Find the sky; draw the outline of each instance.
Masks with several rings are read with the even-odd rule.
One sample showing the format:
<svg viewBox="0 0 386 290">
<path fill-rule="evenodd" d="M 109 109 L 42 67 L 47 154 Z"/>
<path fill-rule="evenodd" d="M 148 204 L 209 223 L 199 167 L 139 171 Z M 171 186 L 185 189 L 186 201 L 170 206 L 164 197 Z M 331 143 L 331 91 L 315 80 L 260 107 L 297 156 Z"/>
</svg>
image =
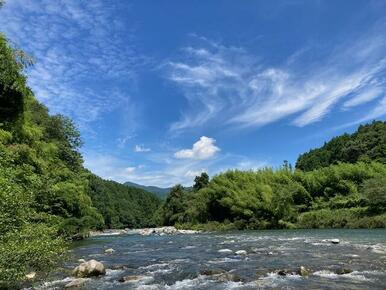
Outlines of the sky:
<svg viewBox="0 0 386 290">
<path fill-rule="evenodd" d="M 52 114 L 61 113 L 72 117 L 82 134 L 84 144 L 81 149 L 86 167 L 99 176 L 121 182 L 129 181 L 147 185 L 166 187 L 176 184 L 191 185 L 195 176 L 204 171 L 212 176 L 228 169 L 254 170 L 264 167 L 279 167 L 285 159 L 294 165 L 299 154 L 321 145 L 336 135 L 355 131 L 359 124 L 386 119 L 386 1 L 356 0 L 324 1 L 317 0 L 259 1 L 211 0 L 207 1 L 179 0 L 160 1 L 142 0 L 125 1 L 105 0 L 8 0 L 0 12 L 0 29 L 16 47 L 23 49 L 35 59 L 36 64 L 27 71 L 29 85 L 39 100 L 47 106 Z"/>
</svg>

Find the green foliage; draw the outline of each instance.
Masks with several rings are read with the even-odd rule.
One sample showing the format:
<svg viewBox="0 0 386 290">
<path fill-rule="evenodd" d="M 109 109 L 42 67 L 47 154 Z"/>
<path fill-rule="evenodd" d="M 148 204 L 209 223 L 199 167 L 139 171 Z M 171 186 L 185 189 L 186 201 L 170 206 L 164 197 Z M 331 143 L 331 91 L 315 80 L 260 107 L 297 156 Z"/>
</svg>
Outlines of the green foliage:
<svg viewBox="0 0 386 290">
<path fill-rule="evenodd" d="M 206 187 L 193 194 L 180 186 L 175 186 L 163 206 L 164 223 L 170 225 L 175 224 L 181 227 L 190 227 L 204 229 L 214 228 L 221 224 L 218 228 L 227 229 L 255 229 L 304 227 L 311 228 L 318 227 L 322 228 L 335 227 L 362 227 L 365 223 L 372 227 L 384 225 L 382 217 L 377 216 L 372 219 L 371 215 L 385 213 L 385 185 L 386 165 L 374 162 L 370 163 L 359 162 L 355 164 L 341 163 L 305 173 L 299 170 L 293 171 L 285 166 L 277 170 L 268 168 L 256 171 L 229 171 L 215 176 Z"/>
<path fill-rule="evenodd" d="M 320 148 L 311 150 L 307 153 L 300 155 L 296 163 L 296 168 L 307 171 L 324 167 L 341 162 L 354 163 L 360 161 L 366 162 L 375 161 L 386 164 L 386 121 L 374 121 L 373 123 L 366 125 L 361 125 L 356 132 L 351 135 L 347 134 L 337 137 L 326 143 Z"/>
<path fill-rule="evenodd" d="M 193 188 L 196 192 L 197 191 L 208 186 L 209 182 L 209 177 L 207 173 L 206 172 L 202 172 L 200 176 L 196 176 L 194 180 L 195 184 L 194 182 Z"/>
<path fill-rule="evenodd" d="M 156 224 L 154 215 L 160 204 L 160 200 L 153 194 L 138 188 L 126 186 L 113 181 L 104 180 L 90 173 L 88 177 L 89 183 L 89 194 L 94 205 L 102 215 L 104 220 L 105 225 L 109 228 L 123 228 L 127 227 L 134 228 L 152 226 Z"/>
<path fill-rule="evenodd" d="M 369 212 L 372 214 L 379 214 L 386 213 L 386 175 L 382 175 L 365 181 L 361 190 L 365 198 L 369 208 Z"/>
<path fill-rule="evenodd" d="M 106 227 L 133 227 L 154 225 L 153 215 L 157 210 L 159 203 L 158 199 L 145 191 L 129 188 L 94 176 L 83 168 L 81 155 L 78 150 L 82 144 L 79 131 L 70 119 L 61 115 L 50 116 L 47 108 L 40 104 L 26 85 L 26 80 L 22 72 L 25 67 L 31 63 L 28 57 L 21 51 L 11 48 L 4 37 L 0 34 L 0 288 L 20 288 L 28 272 L 35 271 L 41 276 L 59 262 L 65 251 L 65 240 L 82 238 L 88 235 L 90 229 L 102 229 Z"/>
</svg>

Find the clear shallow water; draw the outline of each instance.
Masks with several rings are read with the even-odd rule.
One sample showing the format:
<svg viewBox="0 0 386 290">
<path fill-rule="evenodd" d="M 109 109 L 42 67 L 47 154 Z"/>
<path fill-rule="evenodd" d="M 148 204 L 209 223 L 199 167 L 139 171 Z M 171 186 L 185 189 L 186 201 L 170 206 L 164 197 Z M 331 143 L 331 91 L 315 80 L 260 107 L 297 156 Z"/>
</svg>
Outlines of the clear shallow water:
<svg viewBox="0 0 386 290">
<path fill-rule="evenodd" d="M 95 259 L 104 263 L 107 268 L 114 269 L 125 265 L 125 269 L 108 270 L 105 277 L 91 279 L 82 289 L 283 289 L 386 289 L 386 230 L 278 230 L 276 231 L 252 231 L 188 235 L 162 236 L 141 236 L 137 235 L 96 237 L 75 244 L 73 261 L 65 266 L 71 269 L 78 265 L 77 259 Z M 214 276 L 199 275 L 205 269 L 221 269 L 237 275 L 241 278 L 242 282 L 221 282 Z M 295 270 L 302 265 L 311 269 L 312 273 L 308 278 L 296 275 L 278 276 L 274 270 L 285 269 Z M 46 283 L 45 289 L 62 289 L 67 280 L 56 276 L 57 280 Z M 126 275 L 139 275 L 144 277 L 139 281 L 126 283 L 118 282 L 119 278 Z M 239 256 L 232 253 L 219 253 L 219 249 L 244 250 L 248 252 L 248 256 Z M 340 268 L 348 268 L 354 271 L 350 274 L 338 275 L 333 272 Z M 341 244 L 333 245 L 326 239 L 339 238 Z M 103 254 L 106 248 L 112 248 L 116 251 L 112 255 Z"/>
</svg>

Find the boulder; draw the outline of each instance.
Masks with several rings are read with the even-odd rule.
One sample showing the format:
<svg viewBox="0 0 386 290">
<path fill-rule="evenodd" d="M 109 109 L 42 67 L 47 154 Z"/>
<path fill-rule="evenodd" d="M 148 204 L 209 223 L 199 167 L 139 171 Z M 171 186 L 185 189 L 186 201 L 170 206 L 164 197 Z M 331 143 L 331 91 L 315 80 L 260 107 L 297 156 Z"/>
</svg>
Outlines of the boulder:
<svg viewBox="0 0 386 290">
<path fill-rule="evenodd" d="M 338 239 L 332 239 L 329 241 L 333 244 L 339 244 L 340 242 L 340 240 Z"/>
<path fill-rule="evenodd" d="M 36 275 L 36 272 L 31 272 L 27 274 L 26 273 L 25 277 L 27 280 L 31 280 L 35 279 Z"/>
<path fill-rule="evenodd" d="M 239 250 L 234 253 L 237 255 L 245 255 L 243 256 L 247 255 L 247 252 L 245 250 Z"/>
<path fill-rule="evenodd" d="M 124 276 L 119 279 L 118 281 L 123 283 L 128 282 L 137 282 L 144 279 L 144 276 L 132 275 L 127 275 L 129 276 Z"/>
<path fill-rule="evenodd" d="M 285 270 L 280 270 L 276 271 L 277 275 L 282 276 L 286 276 L 287 275 L 287 271 Z"/>
<path fill-rule="evenodd" d="M 107 249 L 104 251 L 106 254 L 111 254 L 115 252 L 115 250 L 111 248 Z"/>
<path fill-rule="evenodd" d="M 73 270 L 73 276 L 81 278 L 88 277 L 98 276 L 107 274 L 104 266 L 102 263 L 95 260 L 91 260 L 86 262 L 82 263 Z"/>
<path fill-rule="evenodd" d="M 233 252 L 232 250 L 228 249 L 222 249 L 218 250 L 219 253 L 230 254 L 234 253 Z"/>
<path fill-rule="evenodd" d="M 346 268 L 341 268 L 339 269 L 338 269 L 334 272 L 338 275 L 341 275 L 348 274 L 353 272 L 353 270 Z"/>
<path fill-rule="evenodd" d="M 78 259 L 79 264 L 80 263 L 83 263 L 87 261 L 84 259 Z"/>
<path fill-rule="evenodd" d="M 82 278 L 78 278 L 76 279 L 75 279 L 70 282 L 63 287 L 67 288 L 77 288 L 82 286 L 90 279 Z"/>
</svg>

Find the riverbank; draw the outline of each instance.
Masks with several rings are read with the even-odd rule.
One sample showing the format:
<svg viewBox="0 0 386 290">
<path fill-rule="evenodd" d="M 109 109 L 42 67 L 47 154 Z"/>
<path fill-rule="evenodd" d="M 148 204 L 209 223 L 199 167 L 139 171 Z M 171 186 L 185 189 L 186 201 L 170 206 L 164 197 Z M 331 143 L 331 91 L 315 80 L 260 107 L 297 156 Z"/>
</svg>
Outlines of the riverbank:
<svg viewBox="0 0 386 290">
<path fill-rule="evenodd" d="M 203 232 L 199 230 L 182 229 L 178 229 L 173 226 L 166 226 L 164 227 L 147 228 L 135 229 L 131 229 L 127 228 L 125 229 L 108 229 L 101 231 L 91 231 L 89 235 L 90 237 L 103 236 L 107 236 L 128 235 L 140 235 L 144 236 L 155 235 L 161 235 L 159 236 L 167 235 L 190 234 L 197 234 Z"/>
</svg>

